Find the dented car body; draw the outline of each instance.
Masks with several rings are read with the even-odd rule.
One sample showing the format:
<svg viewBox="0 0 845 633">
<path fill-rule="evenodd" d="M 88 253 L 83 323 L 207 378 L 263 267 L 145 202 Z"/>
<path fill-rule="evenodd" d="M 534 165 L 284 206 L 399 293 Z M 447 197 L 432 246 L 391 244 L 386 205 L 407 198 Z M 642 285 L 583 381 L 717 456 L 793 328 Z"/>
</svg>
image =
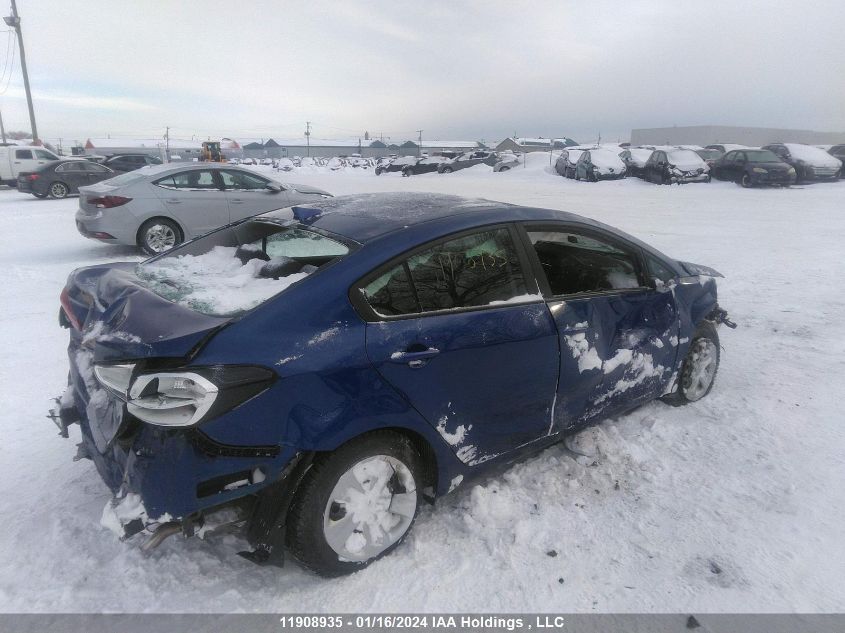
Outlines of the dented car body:
<svg viewBox="0 0 845 633">
<path fill-rule="evenodd" d="M 550 445 L 579 428 L 677 391 L 697 330 L 727 320 L 717 303 L 716 270 L 674 260 L 629 235 L 595 221 L 564 212 L 429 194 L 373 194 L 343 197 L 277 211 L 236 223 L 143 263 L 121 263 L 80 269 L 71 274 L 62 296 L 61 322 L 70 330 L 70 384 L 57 419 L 62 430 L 77 419 L 81 428 L 80 456 L 91 458 L 115 497 L 103 517 L 129 535 L 138 532 L 193 534 L 217 508 L 237 507 L 254 550 L 246 555 L 258 561 L 280 561 L 286 544 L 319 573 L 340 573 L 369 562 L 398 544 L 413 519 L 409 497 L 435 499 L 495 465 Z M 406 453 L 378 449 L 355 464 L 381 457 L 394 473 L 382 492 L 378 522 L 354 519 L 351 500 L 331 501 L 313 521 L 340 562 L 330 569 L 309 555 L 301 533 L 307 520 L 303 496 L 343 453 L 374 434 L 403 444 Z M 226 260 L 216 277 L 243 275 L 245 283 L 204 294 L 193 276 Z M 319 252 L 290 251 L 303 238 Z M 241 306 L 231 298 L 241 291 L 250 299 Z M 332 530 L 348 529 L 337 546 Z M 371 479 L 355 475 L 368 492 Z M 296 529 L 287 515 L 295 506 Z"/>
</svg>

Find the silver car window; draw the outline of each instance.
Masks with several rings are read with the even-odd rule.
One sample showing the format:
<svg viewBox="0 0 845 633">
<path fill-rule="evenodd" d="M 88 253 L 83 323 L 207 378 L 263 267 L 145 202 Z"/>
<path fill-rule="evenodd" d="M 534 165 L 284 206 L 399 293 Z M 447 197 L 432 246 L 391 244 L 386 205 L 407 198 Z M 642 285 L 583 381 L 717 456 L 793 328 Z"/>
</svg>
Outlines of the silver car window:
<svg viewBox="0 0 845 633">
<path fill-rule="evenodd" d="M 189 190 L 212 190 L 219 189 L 215 181 L 212 170 L 189 170 L 167 176 L 153 183 L 160 187 L 168 189 Z"/>
<path fill-rule="evenodd" d="M 259 176 L 236 170 L 221 170 L 220 173 L 226 190 L 265 190 L 270 181 Z"/>
</svg>

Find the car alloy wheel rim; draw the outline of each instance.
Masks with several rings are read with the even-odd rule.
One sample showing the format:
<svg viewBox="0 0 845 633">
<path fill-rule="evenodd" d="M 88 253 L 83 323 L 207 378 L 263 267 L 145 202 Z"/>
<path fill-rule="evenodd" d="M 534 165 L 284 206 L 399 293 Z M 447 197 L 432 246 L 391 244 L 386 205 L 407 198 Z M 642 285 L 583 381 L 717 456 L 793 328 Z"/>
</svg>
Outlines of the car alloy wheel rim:
<svg viewBox="0 0 845 633">
<path fill-rule="evenodd" d="M 407 466 L 396 458 L 385 455 L 376 455 L 356 463 L 339 478 L 330 495 L 324 512 L 323 525 L 326 542 L 338 555 L 340 560 L 362 562 L 377 556 L 399 541 L 410 527 L 416 511 L 417 495 L 414 478 Z"/>
<path fill-rule="evenodd" d="M 715 377 L 717 366 L 717 353 L 716 344 L 708 338 L 699 338 L 694 341 L 689 352 L 687 361 L 682 378 L 682 387 L 686 398 L 690 401 L 696 401 L 703 397 L 708 391 Z"/>
<path fill-rule="evenodd" d="M 146 235 L 146 242 L 150 250 L 156 253 L 162 252 L 171 248 L 175 245 L 176 241 L 175 231 L 169 226 L 162 224 L 155 224 L 148 229 Z"/>
<path fill-rule="evenodd" d="M 65 197 L 67 191 L 65 186 L 60 183 L 56 183 L 51 186 L 51 194 L 55 197 L 60 198 Z"/>
</svg>

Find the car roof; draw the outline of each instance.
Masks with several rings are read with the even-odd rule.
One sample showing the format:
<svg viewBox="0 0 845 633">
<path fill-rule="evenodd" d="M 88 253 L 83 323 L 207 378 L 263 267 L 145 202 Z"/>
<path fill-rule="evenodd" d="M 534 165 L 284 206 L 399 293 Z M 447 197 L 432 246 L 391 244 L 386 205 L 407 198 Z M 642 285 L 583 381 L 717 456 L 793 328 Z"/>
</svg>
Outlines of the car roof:
<svg viewBox="0 0 845 633">
<path fill-rule="evenodd" d="M 406 193 L 402 192 L 347 195 L 292 207 L 295 218 L 301 223 L 343 236 L 363 244 L 390 234 L 402 234 L 405 230 L 427 224 L 431 238 L 487 224 L 518 221 L 563 221 L 602 229 L 653 251 L 654 249 L 622 231 L 585 217 L 565 211 L 528 207 L 483 199 L 431 193 Z M 271 219 L 277 213 L 282 220 L 291 216 L 282 209 L 262 215 Z"/>
<path fill-rule="evenodd" d="M 240 171 L 248 173 L 256 173 L 251 171 L 242 169 L 232 165 L 223 163 L 193 162 L 173 162 L 153 165 L 148 165 L 136 170 L 137 173 L 152 176 L 174 172 L 208 169 L 215 170 L 222 170 L 220 169 Z"/>
</svg>

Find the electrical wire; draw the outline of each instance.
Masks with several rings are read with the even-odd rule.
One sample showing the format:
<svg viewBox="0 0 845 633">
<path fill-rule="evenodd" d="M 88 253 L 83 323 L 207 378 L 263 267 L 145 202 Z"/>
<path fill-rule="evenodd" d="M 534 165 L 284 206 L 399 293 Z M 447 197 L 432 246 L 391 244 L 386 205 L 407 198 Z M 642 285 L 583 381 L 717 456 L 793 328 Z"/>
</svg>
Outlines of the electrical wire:
<svg viewBox="0 0 845 633">
<path fill-rule="evenodd" d="M 9 46 L 7 46 L 7 54 L 6 58 L 7 62 L 11 59 L 11 63 L 8 63 L 8 76 L 6 76 L 6 69 L 4 68 L 3 74 L 0 78 L 0 84 L 5 83 L 0 91 L 0 95 L 4 95 L 7 91 L 9 87 L 13 73 L 14 68 L 15 50 L 14 43 L 18 34 L 10 29 L 8 32 L 9 36 L 6 44 L 11 44 L 11 58 L 9 51 Z"/>
</svg>

